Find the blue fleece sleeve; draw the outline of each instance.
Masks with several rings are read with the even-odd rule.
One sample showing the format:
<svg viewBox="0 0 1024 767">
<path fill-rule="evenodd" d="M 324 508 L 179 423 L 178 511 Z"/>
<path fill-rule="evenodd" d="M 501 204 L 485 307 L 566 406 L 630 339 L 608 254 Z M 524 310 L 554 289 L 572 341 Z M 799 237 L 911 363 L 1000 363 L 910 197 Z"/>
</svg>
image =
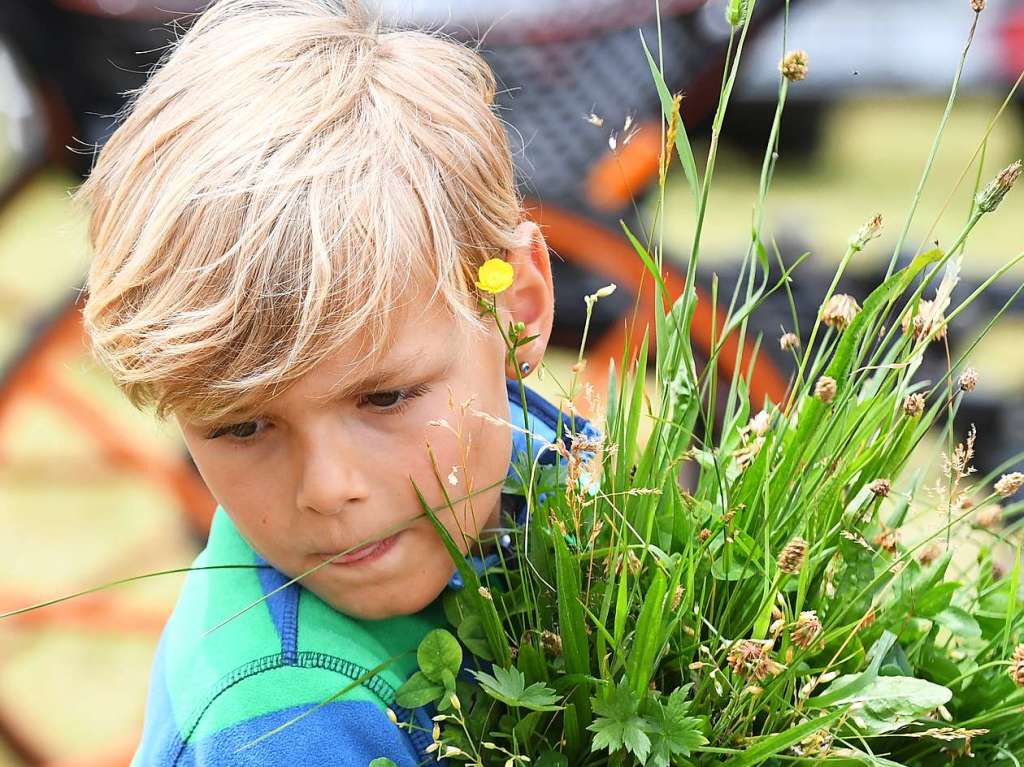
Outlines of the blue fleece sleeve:
<svg viewBox="0 0 1024 767">
<path fill-rule="evenodd" d="M 280 731 L 266 737 L 253 745 L 247 745 L 315 706 L 314 704 L 285 709 L 244 721 L 185 747 L 173 765 L 183 767 L 276 767 L 329 764 L 333 767 L 367 767 L 374 758 L 388 757 L 399 767 L 416 767 L 424 758 L 418 755 L 406 731 L 393 724 L 379 707 L 367 701 L 343 701 L 328 703 Z"/>
</svg>

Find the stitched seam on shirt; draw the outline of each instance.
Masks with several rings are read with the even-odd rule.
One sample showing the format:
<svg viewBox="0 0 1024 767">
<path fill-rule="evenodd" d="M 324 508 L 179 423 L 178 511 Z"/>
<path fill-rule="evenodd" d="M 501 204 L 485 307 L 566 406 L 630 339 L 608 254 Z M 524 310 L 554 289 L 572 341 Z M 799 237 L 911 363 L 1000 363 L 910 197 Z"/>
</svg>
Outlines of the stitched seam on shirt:
<svg viewBox="0 0 1024 767">
<path fill-rule="evenodd" d="M 216 689 L 203 704 L 195 710 L 188 720 L 189 724 L 184 735 L 178 735 L 165 752 L 167 756 L 161 762 L 177 766 L 187 744 L 197 728 L 203 716 L 222 694 L 246 679 L 264 672 L 292 665 L 304 668 L 314 668 L 333 671 L 353 681 L 368 672 L 366 668 L 332 655 L 310 651 L 298 652 L 295 664 L 287 664 L 283 654 L 262 657 L 235 669 L 221 680 Z M 362 682 L 362 686 L 374 693 L 385 706 L 389 706 L 394 702 L 395 688 L 377 675 Z"/>
<path fill-rule="evenodd" d="M 298 622 L 297 615 L 299 607 L 300 589 L 296 588 L 287 590 L 287 598 L 284 606 L 282 634 L 282 654 L 286 664 L 295 665 L 297 661 L 298 634 Z"/>
</svg>

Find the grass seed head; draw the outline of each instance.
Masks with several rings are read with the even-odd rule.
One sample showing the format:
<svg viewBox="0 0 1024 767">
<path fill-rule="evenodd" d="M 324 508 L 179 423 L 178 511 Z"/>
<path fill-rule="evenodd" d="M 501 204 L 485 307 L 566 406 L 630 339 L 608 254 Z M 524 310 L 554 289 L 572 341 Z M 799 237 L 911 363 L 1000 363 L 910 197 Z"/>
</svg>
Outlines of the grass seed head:
<svg viewBox="0 0 1024 767">
<path fill-rule="evenodd" d="M 976 197 L 976 203 L 981 213 L 990 213 L 996 209 L 1021 175 L 1022 169 L 1021 161 L 1017 160 L 999 173 Z"/>
<path fill-rule="evenodd" d="M 1011 659 L 1009 671 L 1009 676 L 1018 687 L 1024 687 L 1024 643 L 1017 645 Z"/>
<path fill-rule="evenodd" d="M 995 483 L 994 489 L 1001 497 L 1007 497 L 1016 493 L 1024 483 L 1024 475 L 1020 472 L 1015 472 L 1002 475 L 999 480 Z"/>
<path fill-rule="evenodd" d="M 1003 510 L 1000 505 L 996 504 L 979 510 L 975 516 L 974 523 L 977 527 L 984 529 L 996 529 L 1001 523 Z"/>
<path fill-rule="evenodd" d="M 968 367 L 961 374 L 958 381 L 958 385 L 961 391 L 968 392 L 972 392 L 976 388 L 978 381 L 978 373 L 974 368 Z"/>
<path fill-rule="evenodd" d="M 780 71 L 787 80 L 795 82 L 805 79 L 808 69 L 808 58 L 807 53 L 803 50 L 798 49 L 789 52 L 785 55 L 780 63 Z"/>
<path fill-rule="evenodd" d="M 830 297 L 821 312 L 821 319 L 827 326 L 841 331 L 848 327 L 862 308 L 852 296 L 845 294 L 836 294 Z"/>
<path fill-rule="evenodd" d="M 884 529 L 874 538 L 874 543 L 890 554 L 895 554 L 899 544 L 899 531 L 895 529 Z"/>
<path fill-rule="evenodd" d="M 869 486 L 872 493 L 879 497 L 888 497 L 892 488 L 890 479 L 877 479 Z"/>
<path fill-rule="evenodd" d="M 837 392 L 837 385 L 836 380 L 828 376 L 823 376 L 818 379 L 815 385 L 814 393 L 816 397 L 825 403 L 831 402 L 834 398 Z"/>
<path fill-rule="evenodd" d="M 822 625 L 814 610 L 801 612 L 790 634 L 792 640 L 794 644 L 803 649 L 808 649 L 818 639 L 822 632 Z"/>
<path fill-rule="evenodd" d="M 905 334 L 912 334 L 915 340 L 921 340 L 931 335 L 931 342 L 942 340 L 946 337 L 946 321 L 943 311 L 936 311 L 934 301 L 926 299 L 920 299 L 918 303 L 918 313 L 912 317 L 908 311 L 901 319 L 901 328 Z"/>
<path fill-rule="evenodd" d="M 924 412 L 926 405 L 926 399 L 922 393 L 908 394 L 903 403 L 903 411 L 909 417 L 915 417 L 919 416 Z"/>
<path fill-rule="evenodd" d="M 780 669 L 779 664 L 772 660 L 769 650 L 770 641 L 766 642 L 751 640 L 740 640 L 732 645 L 728 655 L 728 662 L 733 672 L 748 679 L 759 681 L 777 673 Z"/>
<path fill-rule="evenodd" d="M 789 574 L 798 574 L 802 567 L 806 554 L 808 544 L 802 537 L 795 537 L 789 541 L 780 554 L 777 561 L 779 569 L 783 572 Z"/>
<path fill-rule="evenodd" d="M 923 566 L 927 566 L 936 560 L 942 553 L 941 549 L 937 544 L 933 543 L 922 550 L 918 556 L 918 562 Z"/>
<path fill-rule="evenodd" d="M 986 5 L 986 0 L 970 0 L 972 10 L 976 13 L 980 13 L 985 9 Z"/>
<path fill-rule="evenodd" d="M 798 336 L 790 331 L 780 337 L 779 341 L 781 350 L 786 351 L 793 349 L 800 349 L 800 340 Z"/>
</svg>

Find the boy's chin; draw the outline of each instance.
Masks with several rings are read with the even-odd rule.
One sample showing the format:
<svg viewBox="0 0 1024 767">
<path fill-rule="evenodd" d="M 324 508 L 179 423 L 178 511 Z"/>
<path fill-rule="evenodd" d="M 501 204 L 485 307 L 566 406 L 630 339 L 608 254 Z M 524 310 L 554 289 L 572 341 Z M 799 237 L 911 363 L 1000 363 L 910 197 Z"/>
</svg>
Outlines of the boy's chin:
<svg viewBox="0 0 1024 767">
<path fill-rule="evenodd" d="M 387 589 L 365 589 L 358 600 L 347 599 L 333 599 L 328 595 L 320 595 L 323 600 L 340 612 L 351 617 L 364 620 L 379 620 L 417 613 L 426 608 L 441 594 L 447 581 L 436 588 L 426 588 L 424 583 L 417 584 L 416 588 L 405 588 L 401 594 L 396 594 Z"/>
</svg>

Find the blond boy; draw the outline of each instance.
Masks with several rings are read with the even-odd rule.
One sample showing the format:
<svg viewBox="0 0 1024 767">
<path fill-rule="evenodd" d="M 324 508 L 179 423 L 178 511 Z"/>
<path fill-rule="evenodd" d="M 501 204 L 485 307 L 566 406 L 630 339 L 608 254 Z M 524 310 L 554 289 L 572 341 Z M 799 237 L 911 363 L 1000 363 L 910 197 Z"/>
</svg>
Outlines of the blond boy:
<svg viewBox="0 0 1024 767">
<path fill-rule="evenodd" d="M 532 431 L 535 457 L 551 460 L 539 447 L 556 439 L 560 412 L 529 389 L 524 413 L 517 379 L 538 367 L 550 336 L 554 308 L 549 254 L 537 226 L 523 220 L 505 133 L 492 108 L 493 75 L 476 53 L 434 34 L 381 29 L 357 3 L 340 0 L 219 0 L 194 22 L 128 104 L 123 122 L 101 152 L 75 200 L 89 211 L 92 262 L 84 317 L 94 353 L 134 405 L 175 420 L 197 467 L 218 503 L 207 547 L 187 579 L 156 653 L 138 765 L 360 765 L 382 756 L 406 767 L 431 759 L 429 709 L 404 710 L 393 702 L 395 691 L 415 668 L 414 648 L 427 631 L 444 623 L 439 600 L 454 575 L 453 561 L 415 496 L 417 486 L 433 508 L 443 510 L 445 490 L 455 503 L 439 517 L 468 555 L 481 564 L 483 531 L 522 522 L 523 499 L 501 492 L 514 460 L 527 449 L 522 428 Z M 492 257 L 511 263 L 515 280 L 494 298 L 502 329 L 518 321 L 531 340 L 511 360 L 494 318 L 480 311 L 477 269 Z M 387 708 L 414 727 L 395 727 Z M 576 419 L 575 431 L 594 431 Z"/>
</svg>

